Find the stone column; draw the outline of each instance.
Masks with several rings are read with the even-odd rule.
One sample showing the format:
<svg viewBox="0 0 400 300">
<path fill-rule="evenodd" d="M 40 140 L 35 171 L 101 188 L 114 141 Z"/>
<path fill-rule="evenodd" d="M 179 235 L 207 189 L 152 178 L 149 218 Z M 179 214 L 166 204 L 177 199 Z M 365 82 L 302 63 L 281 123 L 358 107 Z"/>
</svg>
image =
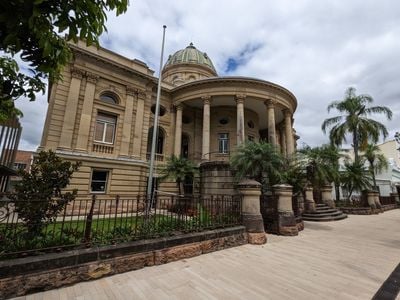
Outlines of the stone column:
<svg viewBox="0 0 400 300">
<path fill-rule="evenodd" d="M 76 68 L 71 68 L 71 80 L 66 104 L 65 109 L 63 122 L 60 139 L 59 146 L 61 148 L 67 149 L 71 149 L 72 144 L 72 140 L 75 123 L 81 83 L 84 73 L 84 71 Z"/>
<path fill-rule="evenodd" d="M 203 123 L 202 138 L 203 136 L 202 143 L 202 161 L 206 161 L 210 160 L 210 109 L 211 97 L 209 96 L 204 96 L 203 98 L 202 96 L 203 104 Z"/>
<path fill-rule="evenodd" d="M 315 202 L 313 198 L 313 187 L 311 186 L 309 186 L 305 188 L 305 208 L 306 212 L 314 212 L 316 211 L 316 207 Z"/>
<path fill-rule="evenodd" d="M 178 157 L 181 155 L 181 150 L 182 130 L 182 112 L 183 108 L 181 104 L 180 104 L 176 106 L 176 120 L 175 133 L 174 154 L 177 158 Z"/>
<path fill-rule="evenodd" d="M 239 94 L 235 96 L 237 107 L 237 146 L 241 145 L 245 140 L 244 120 L 244 101 L 247 95 Z"/>
<path fill-rule="evenodd" d="M 331 208 L 335 208 L 335 203 L 332 196 L 332 186 L 330 185 L 326 185 L 321 187 L 321 202 L 327 205 Z"/>
<path fill-rule="evenodd" d="M 287 145 L 285 131 L 285 126 L 282 126 L 281 129 L 280 134 L 281 132 L 281 152 L 286 158 L 287 156 Z"/>
<path fill-rule="evenodd" d="M 125 156 L 125 157 L 129 156 L 129 148 L 131 140 L 132 121 L 133 119 L 133 105 L 135 97 L 137 94 L 137 90 L 130 87 L 127 87 L 126 92 L 127 96 L 125 105 L 124 122 L 123 120 L 122 136 L 120 152 L 120 156 Z"/>
<path fill-rule="evenodd" d="M 144 101 L 146 97 L 146 95 L 144 91 L 139 91 L 138 94 L 137 104 L 136 108 L 135 125 L 134 129 L 133 146 L 133 156 L 137 158 L 141 158 L 142 138 L 143 125 L 144 113 Z"/>
<path fill-rule="evenodd" d="M 285 120 L 285 131 L 286 147 L 286 151 L 288 156 L 292 155 L 294 152 L 293 132 L 292 131 L 292 118 L 291 113 L 289 110 L 285 110 L 284 112 Z"/>
<path fill-rule="evenodd" d="M 246 228 L 248 235 L 248 240 L 250 244 L 265 244 L 267 240 L 262 216 L 260 210 L 260 206 L 261 184 L 255 180 L 243 179 L 237 186 L 239 193 L 243 196 L 242 205 L 242 209 L 243 223 Z"/>
<path fill-rule="evenodd" d="M 380 202 L 379 196 L 380 196 L 379 192 L 375 191 L 374 192 L 374 198 L 375 204 L 377 209 L 381 209 L 382 207 L 382 206 Z"/>
<path fill-rule="evenodd" d="M 274 194 L 278 197 L 277 201 L 278 219 L 278 230 L 279 234 L 286 236 L 293 236 L 298 235 L 298 230 L 293 210 L 292 203 L 292 186 L 284 184 L 279 185 L 274 185 L 273 190 Z"/>
<path fill-rule="evenodd" d="M 87 73 L 87 77 L 86 84 L 84 99 L 80 121 L 79 130 L 77 140 L 76 149 L 83 152 L 88 152 L 88 145 L 91 122 L 93 107 L 93 103 L 95 92 L 96 83 L 99 77 L 91 73 Z"/>
<path fill-rule="evenodd" d="M 275 146 L 277 145 L 276 137 L 275 118 L 275 101 L 270 99 L 264 102 L 267 107 L 267 111 L 268 127 L 268 142 Z"/>
</svg>

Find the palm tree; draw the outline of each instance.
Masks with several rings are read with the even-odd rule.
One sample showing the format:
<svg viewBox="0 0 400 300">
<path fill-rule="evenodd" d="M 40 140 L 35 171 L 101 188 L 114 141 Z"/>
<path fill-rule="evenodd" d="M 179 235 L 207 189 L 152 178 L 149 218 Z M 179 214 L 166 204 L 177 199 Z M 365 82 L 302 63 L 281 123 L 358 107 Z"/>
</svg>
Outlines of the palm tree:
<svg viewBox="0 0 400 300">
<path fill-rule="evenodd" d="M 311 148 L 312 147 L 307 146 L 298 151 L 303 155 L 303 159 L 306 163 L 307 176 L 308 180 L 312 183 L 314 187 L 318 189 L 324 185 L 334 182 L 336 186 L 339 182 L 340 173 L 339 172 L 339 160 L 342 156 L 336 147 L 329 145 L 322 145 L 324 146 Z"/>
<path fill-rule="evenodd" d="M 173 155 L 167 161 L 166 165 L 163 166 L 160 171 L 161 175 L 163 176 L 159 179 L 164 180 L 168 178 L 176 181 L 179 193 L 180 196 L 183 190 L 182 186 L 185 178 L 189 177 L 193 177 L 197 172 L 197 168 L 192 161 L 182 157 L 177 157 Z"/>
<path fill-rule="evenodd" d="M 365 162 L 362 158 L 353 162 L 346 162 L 344 167 L 344 171 L 341 177 L 343 187 L 347 188 L 348 194 L 348 200 L 354 191 L 358 191 L 360 192 L 371 187 L 369 174 L 368 170 L 366 170 L 364 166 Z"/>
<path fill-rule="evenodd" d="M 388 168 L 388 162 L 385 156 L 381 153 L 380 149 L 377 145 L 373 144 L 368 144 L 365 149 L 363 156 L 368 162 L 369 163 L 369 167 L 368 168 L 373 180 L 373 188 L 375 189 L 377 188 L 375 174 L 376 174 Z"/>
<path fill-rule="evenodd" d="M 283 158 L 274 145 L 264 141 L 262 141 L 258 143 L 252 142 L 246 143 L 238 147 L 234 155 L 231 160 L 231 166 L 235 172 L 235 176 L 237 180 L 247 177 L 255 180 L 263 184 L 263 189 L 264 191 L 267 185 L 271 186 L 281 182 L 281 171 L 283 164 Z"/>
<path fill-rule="evenodd" d="M 330 128 L 329 137 L 332 144 L 339 146 L 344 142 L 346 142 L 346 136 L 349 132 L 352 136 L 352 144 L 355 156 L 355 160 L 359 160 L 359 150 L 367 145 L 368 141 L 369 140 L 376 144 L 381 133 L 385 139 L 388 135 L 388 132 L 384 124 L 367 117 L 373 113 L 384 114 L 389 121 L 392 117 L 392 111 L 388 108 L 384 106 L 378 106 L 368 107 L 368 104 L 373 103 L 373 98 L 369 95 L 366 94 L 356 95 L 356 89 L 351 87 L 346 90 L 344 99 L 340 101 L 333 101 L 328 107 L 328 113 L 332 108 L 343 114 L 338 116 L 326 119 L 321 126 L 324 134 L 328 128 Z"/>
</svg>

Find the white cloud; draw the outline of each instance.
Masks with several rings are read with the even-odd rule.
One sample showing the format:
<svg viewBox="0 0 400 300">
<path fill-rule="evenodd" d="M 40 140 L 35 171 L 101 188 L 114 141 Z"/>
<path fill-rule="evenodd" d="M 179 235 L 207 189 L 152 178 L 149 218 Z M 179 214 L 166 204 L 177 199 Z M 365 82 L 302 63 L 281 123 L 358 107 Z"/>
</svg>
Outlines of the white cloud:
<svg viewBox="0 0 400 300">
<path fill-rule="evenodd" d="M 329 116 L 325 110 L 330 101 L 342 99 L 345 89 L 354 85 L 359 93 L 368 93 L 374 97 L 376 105 L 386 105 L 393 109 L 394 117 L 392 122 L 382 120 L 392 134 L 400 129 L 399 105 L 400 89 L 397 81 L 400 76 L 400 21 L 398 14 L 400 2 L 393 0 L 383 0 L 378 3 L 374 0 L 330 1 L 285 0 L 275 1 L 204 0 L 195 2 L 180 0 L 134 0 L 127 13 L 119 17 L 110 15 L 107 23 L 108 33 L 102 36 L 101 42 L 114 51 L 131 58 L 137 58 L 144 61 L 157 72 L 159 60 L 163 24 L 167 25 L 165 57 L 193 42 L 197 48 L 208 53 L 220 74 L 225 72 L 228 58 L 237 57 L 250 45 L 261 46 L 250 55 L 230 74 L 256 77 L 283 85 L 295 94 L 299 103 L 295 118 L 295 127 L 301 138 L 300 142 L 317 145 L 328 141 L 320 129 L 321 122 Z M 24 103 L 19 106 L 25 111 L 23 140 L 21 146 L 33 147 L 40 139 L 45 111 L 45 101 L 38 103 Z"/>
</svg>

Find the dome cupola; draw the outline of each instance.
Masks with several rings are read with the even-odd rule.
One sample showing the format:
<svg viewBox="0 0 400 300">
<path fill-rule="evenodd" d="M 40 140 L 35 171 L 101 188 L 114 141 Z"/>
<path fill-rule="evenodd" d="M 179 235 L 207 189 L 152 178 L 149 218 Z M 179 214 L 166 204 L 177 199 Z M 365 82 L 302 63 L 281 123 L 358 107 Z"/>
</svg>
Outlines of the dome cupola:
<svg viewBox="0 0 400 300">
<path fill-rule="evenodd" d="M 214 77 L 218 75 L 211 60 L 206 53 L 200 51 L 191 43 L 184 49 L 180 50 L 169 56 L 167 61 L 164 67 L 162 72 L 164 81 L 171 83 L 174 85 L 179 85 L 189 81 L 198 80 L 203 78 Z"/>
</svg>

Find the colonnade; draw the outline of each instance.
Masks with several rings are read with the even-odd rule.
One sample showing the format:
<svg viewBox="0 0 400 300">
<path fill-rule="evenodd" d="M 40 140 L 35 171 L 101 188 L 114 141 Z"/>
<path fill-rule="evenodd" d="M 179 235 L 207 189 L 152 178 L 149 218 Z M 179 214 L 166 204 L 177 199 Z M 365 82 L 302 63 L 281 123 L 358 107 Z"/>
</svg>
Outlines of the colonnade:
<svg viewBox="0 0 400 300">
<path fill-rule="evenodd" d="M 202 144 L 202 161 L 206 161 L 210 160 L 210 108 L 212 100 L 210 96 L 202 96 L 203 108 Z M 292 125 L 292 114 L 289 109 L 284 109 L 283 112 L 284 117 L 283 128 L 280 132 L 281 150 L 284 154 L 288 156 L 294 153 L 294 141 Z M 275 100 L 269 99 L 264 102 L 266 108 L 266 112 L 268 123 L 268 142 L 274 145 L 278 145 L 277 136 L 275 110 L 277 107 L 277 103 Z M 244 143 L 245 139 L 244 108 L 246 99 L 246 95 L 242 94 L 237 94 L 235 97 L 237 113 L 237 128 L 236 133 L 237 145 Z M 179 156 L 181 151 L 182 121 L 182 115 L 183 107 L 181 103 L 176 106 L 175 133 L 174 155 Z"/>
</svg>

